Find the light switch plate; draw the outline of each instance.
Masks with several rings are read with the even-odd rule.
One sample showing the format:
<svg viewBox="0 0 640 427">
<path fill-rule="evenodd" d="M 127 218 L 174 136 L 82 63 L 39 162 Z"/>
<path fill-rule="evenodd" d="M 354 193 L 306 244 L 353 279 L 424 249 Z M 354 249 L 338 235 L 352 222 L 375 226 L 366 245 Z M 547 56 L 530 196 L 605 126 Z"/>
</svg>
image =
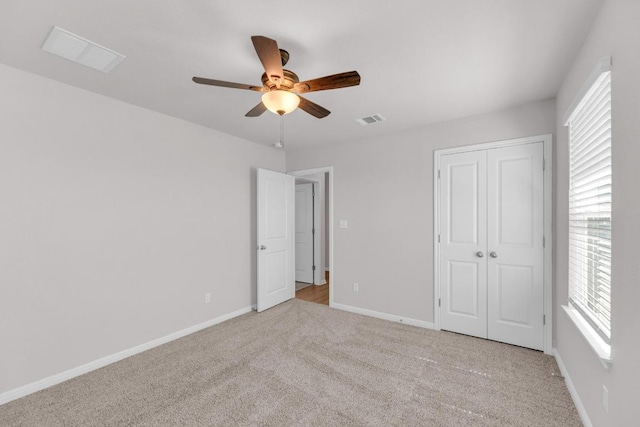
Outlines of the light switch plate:
<svg viewBox="0 0 640 427">
<path fill-rule="evenodd" d="M 347 229 L 348 227 L 348 225 L 347 220 L 340 220 L 339 223 L 339 227 L 342 229 Z"/>
</svg>

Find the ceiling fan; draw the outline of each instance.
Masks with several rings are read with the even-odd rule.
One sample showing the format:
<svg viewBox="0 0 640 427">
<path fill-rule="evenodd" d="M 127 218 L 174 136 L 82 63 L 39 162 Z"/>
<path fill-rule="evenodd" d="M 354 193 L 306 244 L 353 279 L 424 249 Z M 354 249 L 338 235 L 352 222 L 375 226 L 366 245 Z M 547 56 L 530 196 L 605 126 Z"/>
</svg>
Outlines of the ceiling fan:
<svg viewBox="0 0 640 427">
<path fill-rule="evenodd" d="M 329 110 L 304 98 L 299 94 L 311 92 L 355 86 L 360 84 L 360 76 L 357 71 L 353 71 L 336 74 L 300 82 L 298 76 L 292 71 L 283 69 L 289 58 L 289 53 L 279 48 L 275 40 L 262 36 L 252 36 L 251 39 L 257 54 L 265 70 L 262 76 L 262 86 L 257 86 L 197 77 L 192 79 L 195 83 L 202 84 L 263 92 L 262 101 L 244 115 L 248 117 L 256 117 L 268 110 L 280 115 L 287 114 L 299 108 L 317 118 L 323 118 L 330 114 Z"/>
</svg>

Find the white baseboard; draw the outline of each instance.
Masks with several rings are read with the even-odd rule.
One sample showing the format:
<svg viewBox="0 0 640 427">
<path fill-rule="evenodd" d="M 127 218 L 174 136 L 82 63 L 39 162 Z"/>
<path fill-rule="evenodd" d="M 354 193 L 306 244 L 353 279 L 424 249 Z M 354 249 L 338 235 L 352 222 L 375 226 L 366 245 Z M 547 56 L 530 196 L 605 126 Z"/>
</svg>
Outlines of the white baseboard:
<svg viewBox="0 0 640 427">
<path fill-rule="evenodd" d="M 246 307 L 235 311 L 173 333 L 165 336 L 145 343 L 93 361 L 77 367 L 45 378 L 5 392 L 0 394 L 0 405 L 1 405 L 60 383 L 116 362 L 126 358 L 153 348 L 223 322 L 251 311 L 253 307 Z"/>
<path fill-rule="evenodd" d="M 564 378 L 565 383 L 575 405 L 581 419 L 581 420 L 585 427 L 593 427 L 593 424 L 591 422 L 578 394 L 558 351 L 555 347 L 553 350 L 553 354 L 557 363 L 561 373 Z"/>
<path fill-rule="evenodd" d="M 372 317 L 410 325 L 430 329 L 435 329 L 434 323 L 425 321 L 418 320 L 371 310 L 361 308 L 343 304 L 333 303 L 330 307 L 341 310 Z"/>
</svg>

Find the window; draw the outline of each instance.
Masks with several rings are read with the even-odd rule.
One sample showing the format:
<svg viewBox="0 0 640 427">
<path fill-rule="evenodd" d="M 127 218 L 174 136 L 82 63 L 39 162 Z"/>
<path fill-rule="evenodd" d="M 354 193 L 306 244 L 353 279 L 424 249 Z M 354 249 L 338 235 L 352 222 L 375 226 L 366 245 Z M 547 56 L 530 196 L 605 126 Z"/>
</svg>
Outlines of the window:
<svg viewBox="0 0 640 427">
<path fill-rule="evenodd" d="M 612 188 L 611 139 L 611 74 L 608 70 L 601 73 L 571 114 L 567 122 L 569 129 L 569 302 L 580 314 L 607 344 L 611 334 L 611 200 Z"/>
</svg>

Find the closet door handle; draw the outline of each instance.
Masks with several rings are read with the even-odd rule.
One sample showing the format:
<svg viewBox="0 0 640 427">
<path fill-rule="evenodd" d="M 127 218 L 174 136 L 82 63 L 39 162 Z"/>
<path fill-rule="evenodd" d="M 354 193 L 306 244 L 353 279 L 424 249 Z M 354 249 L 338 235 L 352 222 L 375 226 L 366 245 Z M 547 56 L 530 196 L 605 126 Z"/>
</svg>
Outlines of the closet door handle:
<svg viewBox="0 0 640 427">
<path fill-rule="evenodd" d="M 495 258 L 497 258 L 497 253 L 495 252 L 491 252 L 490 255 L 490 257 Z"/>
<path fill-rule="evenodd" d="M 482 258 L 484 255 L 482 251 L 478 251 L 476 254 L 477 257 Z"/>
</svg>

